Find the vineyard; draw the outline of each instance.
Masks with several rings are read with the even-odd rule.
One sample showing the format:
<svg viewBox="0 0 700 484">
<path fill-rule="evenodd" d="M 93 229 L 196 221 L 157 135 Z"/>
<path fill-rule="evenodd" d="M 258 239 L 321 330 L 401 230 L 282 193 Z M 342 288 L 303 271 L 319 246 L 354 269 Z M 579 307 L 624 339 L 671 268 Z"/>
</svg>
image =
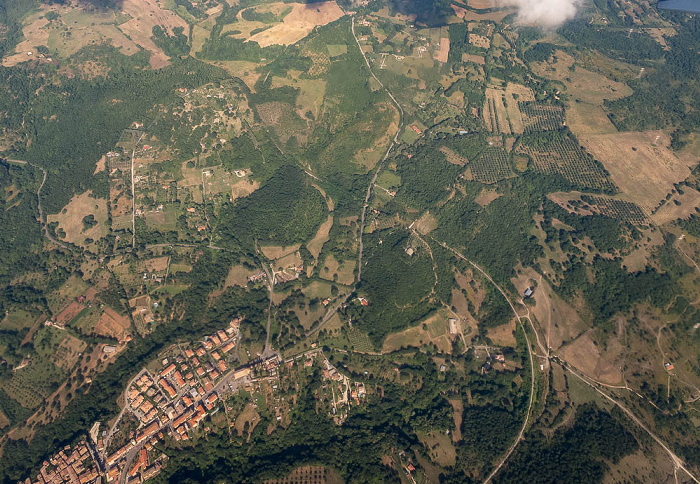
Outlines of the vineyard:
<svg viewBox="0 0 700 484">
<path fill-rule="evenodd" d="M 546 174 L 559 174 L 573 184 L 583 188 L 611 191 L 616 191 L 616 187 L 609 179 L 603 167 L 586 152 L 571 138 L 566 137 L 561 140 L 552 141 L 546 145 L 546 151 L 541 149 L 537 150 L 529 146 L 521 146 L 519 152 L 526 154 L 532 158 L 537 169 Z"/>
<path fill-rule="evenodd" d="M 520 102 L 518 105 L 522 115 L 525 134 L 529 133 L 545 131 L 554 131 L 559 130 L 565 125 L 563 108 L 559 106 L 538 104 L 533 102 Z"/>
<path fill-rule="evenodd" d="M 602 215 L 624 221 L 634 225 L 649 225 L 648 218 L 637 204 L 627 201 L 614 199 L 600 196 L 582 195 L 580 200 L 592 206 L 593 209 Z"/>
<path fill-rule="evenodd" d="M 490 184 L 509 177 L 512 175 L 508 158 L 508 153 L 501 148 L 497 147 L 490 147 L 483 152 L 477 159 L 470 164 L 472 174 L 475 180 L 483 183 Z"/>
<path fill-rule="evenodd" d="M 375 351 L 374 347 L 371 342 L 369 336 L 365 333 L 353 328 L 347 332 L 348 339 L 352 348 L 356 351 L 370 353 Z"/>
</svg>

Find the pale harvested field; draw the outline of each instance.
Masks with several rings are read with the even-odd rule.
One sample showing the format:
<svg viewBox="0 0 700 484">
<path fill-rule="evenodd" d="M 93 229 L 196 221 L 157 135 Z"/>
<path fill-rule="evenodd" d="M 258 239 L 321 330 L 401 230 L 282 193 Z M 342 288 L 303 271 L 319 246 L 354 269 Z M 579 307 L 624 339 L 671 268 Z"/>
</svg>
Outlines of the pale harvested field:
<svg viewBox="0 0 700 484">
<path fill-rule="evenodd" d="M 252 21 L 241 19 L 242 10 L 238 15 L 238 21 L 234 23 L 225 25 L 222 31 L 222 35 L 231 32 L 237 32 L 229 35 L 235 38 L 242 39 L 249 39 L 252 35 L 253 30 L 264 29 L 270 25 L 259 21 Z"/>
<path fill-rule="evenodd" d="M 324 259 L 323 269 L 322 267 L 320 277 L 330 281 L 335 281 L 341 284 L 350 285 L 354 283 L 354 269 L 357 261 L 353 260 L 338 261 L 331 253 Z"/>
<path fill-rule="evenodd" d="M 450 42 L 449 38 L 444 37 L 440 39 L 439 45 L 439 49 L 436 49 L 434 53 L 433 58 L 439 62 L 446 63 L 448 59 L 450 48 Z"/>
<path fill-rule="evenodd" d="M 590 377 L 607 384 L 620 384 L 622 380 L 622 376 L 619 370 L 609 363 L 601 358 L 598 348 L 593 342 L 589 335 L 585 333 L 569 345 L 565 346 L 562 352 L 562 355 L 566 361 L 573 365 Z"/>
<path fill-rule="evenodd" d="M 261 75 L 255 70 L 258 65 L 252 62 L 244 61 L 215 61 L 210 63 L 222 68 L 231 75 L 239 78 L 255 93 L 254 87 Z"/>
<path fill-rule="evenodd" d="M 307 243 L 307 248 L 314 258 L 317 260 L 322 250 L 323 245 L 328 241 L 329 237 L 329 233 L 332 227 L 333 223 L 333 216 L 329 215 L 327 219 L 319 228 L 316 234 L 312 240 Z"/>
<path fill-rule="evenodd" d="M 664 204 L 656 213 L 651 216 L 652 221 L 659 226 L 678 219 L 684 219 L 695 213 L 697 207 L 700 207 L 700 193 L 694 189 L 684 186 L 682 189 L 684 195 L 679 195 L 678 193 L 674 193 L 671 199 Z M 676 205 L 675 201 L 679 202 L 681 205 Z"/>
<path fill-rule="evenodd" d="M 682 161 L 674 155 L 668 147 L 670 143 L 669 137 L 662 131 L 648 131 L 599 135 L 583 136 L 579 138 L 583 146 L 598 160 L 602 162 L 610 174 L 612 180 L 630 200 L 636 203 L 648 212 L 653 210 L 672 188 L 674 184 L 684 180 L 690 173 L 691 167 L 698 162 L 687 157 Z"/>
<path fill-rule="evenodd" d="M 171 11 L 162 9 L 158 4 L 157 0 L 123 0 L 122 10 L 133 18 L 118 26 L 120 30 L 126 34 L 132 41 L 152 53 L 149 62 L 152 68 L 157 69 L 169 65 L 169 57 L 152 41 L 152 30 L 155 25 L 159 25 L 171 33 L 174 27 L 181 27 L 188 33 L 188 24 L 180 17 Z"/>
<path fill-rule="evenodd" d="M 602 107 L 598 105 L 581 102 L 579 103 L 573 102 L 568 105 L 566 112 L 566 122 L 572 132 L 578 137 L 589 135 L 610 134 L 617 133 L 617 130 L 606 114 Z"/>
<path fill-rule="evenodd" d="M 285 247 L 283 246 L 261 246 L 260 249 L 265 257 L 271 260 L 278 259 L 298 251 L 302 244 L 296 244 L 294 245 Z"/>
<path fill-rule="evenodd" d="M 159 272 L 167 270 L 168 265 L 170 257 L 168 256 L 163 256 L 144 261 L 144 265 L 143 266 L 146 271 L 153 272 Z"/>
<path fill-rule="evenodd" d="M 534 92 L 529 88 L 521 84 L 509 82 L 506 87 L 506 94 L 514 99 L 518 102 L 535 101 Z"/>
<path fill-rule="evenodd" d="M 61 213 L 47 216 L 47 223 L 58 222 L 58 229 L 62 229 L 66 235 L 61 239 L 80 246 L 86 246 L 85 239 L 90 238 L 96 241 L 106 235 L 108 230 L 107 222 L 108 216 L 107 201 L 103 199 L 95 199 L 90 196 L 92 192 L 91 190 L 80 195 L 75 195 Z M 97 222 L 97 224 L 84 232 L 82 222 L 83 218 L 91 214 Z"/>
<path fill-rule="evenodd" d="M 257 42 L 262 47 L 277 44 L 288 45 L 293 44 L 304 38 L 317 26 L 325 25 L 338 19 L 344 15 L 342 10 L 335 1 L 310 4 L 287 4 L 293 7 L 292 11 L 286 16 L 281 24 L 276 25 L 269 29 L 253 36 L 248 40 Z"/>
<path fill-rule="evenodd" d="M 299 252 L 297 251 L 275 260 L 273 267 L 277 270 L 283 270 L 293 266 L 296 267 L 303 265 L 303 260 L 301 257 Z"/>
<path fill-rule="evenodd" d="M 450 353 L 452 349 L 452 345 L 447 333 L 446 321 L 444 313 L 439 312 L 415 326 L 400 332 L 389 334 L 385 339 L 382 348 L 382 353 L 390 353 L 398 350 L 404 347 L 422 347 L 429 344 L 435 344 L 440 350 Z"/>
<path fill-rule="evenodd" d="M 467 0 L 467 5 L 472 8 L 479 9 L 484 9 L 493 8 L 497 6 L 495 0 Z"/>
</svg>

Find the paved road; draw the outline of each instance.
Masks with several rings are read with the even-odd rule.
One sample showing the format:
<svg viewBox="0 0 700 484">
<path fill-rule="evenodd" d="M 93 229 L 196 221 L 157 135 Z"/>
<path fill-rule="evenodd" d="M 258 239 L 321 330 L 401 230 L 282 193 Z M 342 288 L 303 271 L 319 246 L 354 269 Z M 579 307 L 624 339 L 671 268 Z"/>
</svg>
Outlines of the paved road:
<svg viewBox="0 0 700 484">
<path fill-rule="evenodd" d="M 562 367 L 581 381 L 585 383 L 606 399 L 618 407 L 636 424 L 643 430 L 660 446 L 667 452 L 673 463 L 675 470 L 683 470 L 695 483 L 700 484 L 699 480 L 689 471 L 682 459 L 678 456 L 630 410 L 622 404 L 600 389 L 599 385 L 570 365 L 559 356 L 551 355 L 552 360 L 558 362 Z M 468 262 L 491 282 L 507 300 L 525 334 L 527 343 L 532 375 L 530 399 L 527 415 L 523 426 L 516 440 L 499 464 L 485 480 L 484 484 L 488 483 L 501 469 L 522 439 L 530 418 L 534 394 L 534 362 L 529 339 L 520 315 L 502 288 L 482 269 L 476 264 L 445 244 L 432 239 L 436 242 L 462 259 Z M 539 345 L 539 336 L 531 320 L 527 318 L 537 338 Z"/>
</svg>

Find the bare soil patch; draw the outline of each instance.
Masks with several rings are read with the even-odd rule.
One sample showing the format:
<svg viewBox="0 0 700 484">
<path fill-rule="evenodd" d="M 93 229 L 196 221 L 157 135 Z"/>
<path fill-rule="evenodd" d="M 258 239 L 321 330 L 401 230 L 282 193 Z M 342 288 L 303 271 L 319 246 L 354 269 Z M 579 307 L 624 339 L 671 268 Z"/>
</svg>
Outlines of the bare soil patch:
<svg viewBox="0 0 700 484">
<path fill-rule="evenodd" d="M 131 323 L 128 318 L 119 314 L 111 308 L 105 307 L 99 321 L 94 330 L 96 334 L 115 338 L 120 342 L 125 340 L 129 334 Z"/>
<path fill-rule="evenodd" d="M 434 59 L 443 64 L 448 62 L 448 58 L 450 49 L 450 41 L 448 37 L 444 37 L 440 39 L 438 49 L 435 50 L 433 55 Z"/>
<path fill-rule="evenodd" d="M 601 357 L 600 352 L 587 332 L 585 333 L 572 343 L 565 346 L 562 352 L 562 356 L 570 363 L 591 377 L 606 384 L 619 384 L 622 380 L 622 376 L 619 370 Z"/>
<path fill-rule="evenodd" d="M 494 328 L 487 329 L 487 337 L 495 344 L 501 346 L 515 347 L 516 343 L 514 332 L 515 332 L 515 320 L 513 320 L 508 323 Z"/>
<path fill-rule="evenodd" d="M 475 202 L 483 207 L 485 207 L 493 201 L 503 195 L 499 193 L 494 189 L 488 189 L 484 188 L 479 195 L 475 198 Z"/>
</svg>

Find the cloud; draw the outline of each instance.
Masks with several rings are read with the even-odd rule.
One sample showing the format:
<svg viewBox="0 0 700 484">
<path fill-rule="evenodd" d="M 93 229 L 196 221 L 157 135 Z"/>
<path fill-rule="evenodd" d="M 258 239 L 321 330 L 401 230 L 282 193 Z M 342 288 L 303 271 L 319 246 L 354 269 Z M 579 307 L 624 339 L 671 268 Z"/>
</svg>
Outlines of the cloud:
<svg viewBox="0 0 700 484">
<path fill-rule="evenodd" d="M 546 27 L 556 27 L 575 16 L 580 0 L 493 0 L 497 6 L 517 7 L 518 11 L 518 16 L 520 21 L 525 24 Z"/>
</svg>

